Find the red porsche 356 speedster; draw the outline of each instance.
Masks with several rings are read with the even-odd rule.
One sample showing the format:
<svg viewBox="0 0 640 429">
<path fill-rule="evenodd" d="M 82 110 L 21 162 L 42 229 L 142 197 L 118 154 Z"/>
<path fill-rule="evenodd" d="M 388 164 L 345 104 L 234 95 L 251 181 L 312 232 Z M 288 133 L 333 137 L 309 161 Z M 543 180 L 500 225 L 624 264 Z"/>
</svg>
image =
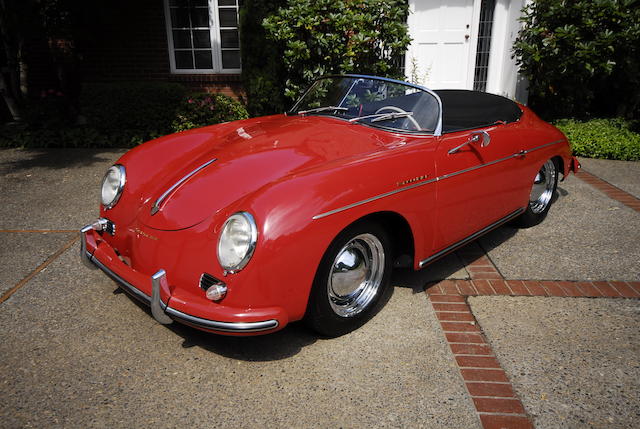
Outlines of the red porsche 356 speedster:
<svg viewBox="0 0 640 429">
<path fill-rule="evenodd" d="M 500 96 L 465 90 L 431 90 L 401 81 L 363 75 L 327 76 L 316 81 L 287 114 L 243 120 L 195 129 L 150 141 L 126 153 L 107 171 L 102 184 L 100 218 L 81 230 L 81 257 L 88 266 L 100 268 L 127 292 L 151 306 L 152 315 L 163 325 L 176 321 L 210 332 L 234 335 L 252 335 L 273 332 L 301 318 L 322 335 L 335 336 L 349 332 L 367 321 L 384 303 L 393 267 L 404 261 L 417 270 L 509 220 L 529 227 L 542 221 L 550 208 L 558 179 L 579 168 L 564 135 L 525 107 Z"/>
</svg>

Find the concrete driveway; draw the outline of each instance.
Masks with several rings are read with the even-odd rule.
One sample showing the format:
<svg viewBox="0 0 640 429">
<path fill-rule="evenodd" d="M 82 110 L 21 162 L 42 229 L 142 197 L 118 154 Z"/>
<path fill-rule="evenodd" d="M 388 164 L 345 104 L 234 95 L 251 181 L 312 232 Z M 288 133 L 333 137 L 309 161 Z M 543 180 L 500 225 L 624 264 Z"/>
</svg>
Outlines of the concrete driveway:
<svg viewBox="0 0 640 429">
<path fill-rule="evenodd" d="M 640 419 L 640 251 L 640 213 L 624 195 L 638 198 L 640 163 L 583 160 L 584 168 L 614 186 L 609 195 L 592 183 L 572 176 L 559 185 L 557 201 L 543 224 L 525 231 L 504 227 L 418 273 L 396 272 L 394 293 L 389 303 L 368 325 L 337 340 L 319 338 L 298 323 L 268 337 L 232 338 L 205 334 L 183 326 L 157 324 L 147 310 L 122 293 L 111 279 L 78 263 L 77 229 L 97 217 L 98 187 L 105 170 L 121 155 L 122 151 L 62 150 L 1 150 L 0 155 L 0 273 L 0 427 L 9 427 L 394 427 L 459 428 L 487 427 L 640 427 Z"/>
</svg>

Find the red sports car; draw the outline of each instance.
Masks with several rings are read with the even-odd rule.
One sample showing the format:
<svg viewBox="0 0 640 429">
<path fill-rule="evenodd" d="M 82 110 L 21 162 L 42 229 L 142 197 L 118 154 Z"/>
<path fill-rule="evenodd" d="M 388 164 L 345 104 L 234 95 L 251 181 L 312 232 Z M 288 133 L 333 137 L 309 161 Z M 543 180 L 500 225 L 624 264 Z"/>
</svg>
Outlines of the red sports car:
<svg viewBox="0 0 640 429">
<path fill-rule="evenodd" d="M 153 316 L 163 325 L 175 321 L 211 332 L 236 335 L 264 334 L 284 328 L 291 321 L 304 320 L 320 334 L 337 337 L 358 327 L 375 314 L 387 297 L 392 268 L 405 264 L 418 270 L 509 220 L 529 227 L 543 220 L 550 207 L 559 176 L 580 168 L 564 135 L 523 106 L 500 96 L 465 90 L 431 90 L 401 81 L 363 75 L 327 76 L 316 81 L 287 114 L 243 120 L 196 129 L 156 139 L 129 151 L 107 171 L 102 184 L 100 218 L 81 230 L 81 257 L 88 266 L 100 268 L 127 292 L 151 306 Z"/>
</svg>

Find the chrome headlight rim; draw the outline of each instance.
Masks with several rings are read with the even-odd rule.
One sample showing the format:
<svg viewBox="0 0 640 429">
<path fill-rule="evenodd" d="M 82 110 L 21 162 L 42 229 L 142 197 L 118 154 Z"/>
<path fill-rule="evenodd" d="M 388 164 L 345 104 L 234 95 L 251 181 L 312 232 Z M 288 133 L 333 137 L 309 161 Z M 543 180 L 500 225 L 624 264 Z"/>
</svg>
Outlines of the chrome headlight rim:
<svg viewBox="0 0 640 429">
<path fill-rule="evenodd" d="M 126 183 L 126 171 L 124 166 L 120 164 L 115 164 L 108 169 L 103 178 L 101 186 L 101 202 L 105 210 L 109 210 L 115 206 L 119 200 L 121 196 Z M 117 169 L 119 173 L 119 181 L 118 186 L 116 190 L 115 197 L 108 204 L 103 201 L 102 196 L 102 189 L 109 174 L 113 169 Z"/>
<path fill-rule="evenodd" d="M 256 248 L 258 236 L 258 229 L 254 217 L 248 212 L 244 211 L 240 211 L 232 214 L 226 219 L 221 228 L 217 246 L 217 254 L 218 262 L 225 272 L 232 274 L 244 269 L 251 259 Z M 237 264 L 229 265 L 231 264 L 224 264 L 221 257 L 220 251 L 222 240 L 227 228 L 231 221 L 238 218 L 241 218 L 247 222 L 250 228 L 250 241 L 244 256 Z"/>
</svg>

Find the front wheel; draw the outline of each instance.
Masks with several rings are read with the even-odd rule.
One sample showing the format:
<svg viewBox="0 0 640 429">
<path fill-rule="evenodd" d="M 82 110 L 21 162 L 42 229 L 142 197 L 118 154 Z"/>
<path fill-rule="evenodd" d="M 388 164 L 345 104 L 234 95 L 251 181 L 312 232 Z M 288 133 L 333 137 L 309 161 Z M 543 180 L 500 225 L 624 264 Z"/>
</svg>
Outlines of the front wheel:
<svg viewBox="0 0 640 429">
<path fill-rule="evenodd" d="M 369 222 L 364 222 L 348 228 L 336 237 L 325 253 L 318 268 L 309 299 L 305 320 L 310 327 L 321 334 L 332 337 L 340 336 L 357 328 L 371 318 L 379 308 L 378 304 L 384 301 L 387 296 L 392 268 L 391 246 L 386 231 L 377 224 Z"/>
<path fill-rule="evenodd" d="M 530 194 L 528 207 L 525 211 L 516 221 L 516 225 L 524 228 L 534 226 L 543 221 L 547 214 L 551 206 L 553 196 L 556 190 L 558 179 L 558 162 L 554 159 L 548 159 L 542 166 L 534 178 Z"/>
</svg>

